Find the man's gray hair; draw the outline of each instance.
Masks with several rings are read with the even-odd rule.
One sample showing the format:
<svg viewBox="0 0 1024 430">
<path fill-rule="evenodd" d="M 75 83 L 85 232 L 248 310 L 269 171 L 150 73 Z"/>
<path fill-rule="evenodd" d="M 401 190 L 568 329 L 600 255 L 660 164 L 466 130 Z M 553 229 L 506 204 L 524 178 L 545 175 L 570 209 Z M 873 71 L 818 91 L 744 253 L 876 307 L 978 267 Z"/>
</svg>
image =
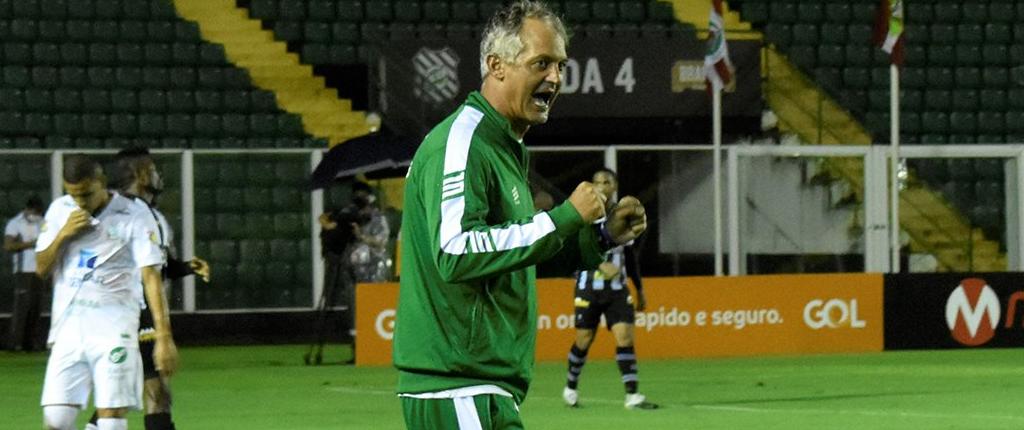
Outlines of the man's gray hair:
<svg viewBox="0 0 1024 430">
<path fill-rule="evenodd" d="M 569 37 L 561 18 L 543 2 L 528 0 L 518 0 L 497 11 L 489 21 L 484 31 L 481 43 L 480 56 L 480 69 L 482 78 L 487 76 L 488 70 L 486 60 L 489 55 L 495 55 L 506 63 L 513 63 L 522 51 L 524 44 L 519 35 L 522 25 L 527 18 L 533 18 L 542 20 L 550 24 L 562 39 L 567 46 Z"/>
</svg>

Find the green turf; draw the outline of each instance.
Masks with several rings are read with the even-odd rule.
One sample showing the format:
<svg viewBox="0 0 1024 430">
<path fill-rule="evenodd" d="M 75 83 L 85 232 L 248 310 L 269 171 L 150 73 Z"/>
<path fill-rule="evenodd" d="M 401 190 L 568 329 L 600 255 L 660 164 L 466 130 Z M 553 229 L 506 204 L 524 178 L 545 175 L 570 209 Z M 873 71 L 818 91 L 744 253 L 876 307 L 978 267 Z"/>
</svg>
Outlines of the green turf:
<svg viewBox="0 0 1024 430">
<path fill-rule="evenodd" d="M 954 429 L 1024 429 L 1024 410 L 1019 407 L 1024 394 L 1024 349 L 900 352 L 873 354 L 702 360 L 644 361 L 640 350 L 641 391 L 664 408 L 653 411 L 625 411 L 622 407 L 622 390 L 614 361 L 588 362 L 581 381 L 581 408 L 570 409 L 561 405 L 560 394 L 565 371 L 563 363 L 543 363 L 537 367 L 535 382 L 521 413 L 528 429 Z M 391 368 L 357 368 L 339 365 L 302 366 L 303 346 L 182 348 L 182 372 L 174 379 L 175 419 L 181 429 L 402 429 L 400 406 L 393 393 L 395 373 Z M 0 429 L 39 429 L 41 420 L 38 404 L 46 356 L 0 353 Z M 329 347 L 324 360 L 339 361 L 349 354 L 340 347 Z M 142 429 L 140 414 L 132 414 L 129 427 Z"/>
</svg>

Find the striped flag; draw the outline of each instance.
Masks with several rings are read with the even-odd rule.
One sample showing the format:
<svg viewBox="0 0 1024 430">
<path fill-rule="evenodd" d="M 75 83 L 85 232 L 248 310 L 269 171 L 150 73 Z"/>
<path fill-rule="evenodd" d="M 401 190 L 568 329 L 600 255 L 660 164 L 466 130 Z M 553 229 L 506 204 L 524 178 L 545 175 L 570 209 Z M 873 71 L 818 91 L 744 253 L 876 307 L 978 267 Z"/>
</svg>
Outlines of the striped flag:
<svg viewBox="0 0 1024 430">
<path fill-rule="evenodd" d="M 898 66 L 902 66 L 904 62 L 904 12 L 902 0 L 882 0 L 877 13 L 875 26 L 874 41 L 876 45 L 880 46 L 882 50 L 889 54 L 892 63 Z"/>
<path fill-rule="evenodd" d="M 704 70 L 706 78 L 711 84 L 712 88 L 717 91 L 730 86 L 733 82 L 733 66 L 729 58 L 728 50 L 725 38 L 722 0 L 712 0 L 713 7 L 710 12 L 709 27 L 709 33 L 707 43 L 707 49 L 704 61 Z"/>
</svg>

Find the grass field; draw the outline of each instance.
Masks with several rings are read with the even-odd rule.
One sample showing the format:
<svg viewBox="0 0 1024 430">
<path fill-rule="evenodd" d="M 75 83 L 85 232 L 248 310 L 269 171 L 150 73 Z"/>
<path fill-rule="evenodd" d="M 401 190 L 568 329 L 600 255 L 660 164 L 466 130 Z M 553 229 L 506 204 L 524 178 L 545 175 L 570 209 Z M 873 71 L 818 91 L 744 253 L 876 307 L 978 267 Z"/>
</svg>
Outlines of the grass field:
<svg viewBox="0 0 1024 430">
<path fill-rule="evenodd" d="M 570 409 L 561 404 L 560 393 L 565 372 L 564 363 L 539 363 L 531 393 L 520 411 L 528 429 L 907 429 L 1024 429 L 1024 349 L 892 352 L 878 354 L 658 361 L 640 360 L 641 391 L 664 408 L 652 411 L 627 411 L 622 408 L 622 390 L 614 361 L 588 362 L 580 384 L 582 408 Z M 393 392 L 396 373 L 390 368 L 357 368 L 339 365 L 308 367 L 302 364 L 303 345 L 182 348 L 182 372 L 174 379 L 175 419 L 180 429 L 402 429 L 400 406 Z M 0 429 L 40 429 L 41 413 L 38 404 L 46 356 L 0 353 Z M 339 361 L 349 353 L 341 347 L 327 348 L 328 358 Z M 129 427 L 142 430 L 140 413 L 132 414 Z"/>
</svg>

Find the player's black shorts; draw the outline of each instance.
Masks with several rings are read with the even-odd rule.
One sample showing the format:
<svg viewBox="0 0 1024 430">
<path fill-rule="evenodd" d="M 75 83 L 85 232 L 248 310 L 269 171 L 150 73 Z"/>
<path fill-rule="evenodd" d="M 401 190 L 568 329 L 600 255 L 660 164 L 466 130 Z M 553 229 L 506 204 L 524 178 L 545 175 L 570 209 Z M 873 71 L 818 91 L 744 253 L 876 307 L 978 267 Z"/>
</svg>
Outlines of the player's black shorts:
<svg viewBox="0 0 1024 430">
<path fill-rule="evenodd" d="M 159 378 L 159 373 L 156 368 L 153 360 L 154 344 L 154 340 L 153 336 L 155 332 L 152 316 L 148 308 L 142 310 L 140 314 L 139 335 L 139 348 L 143 365 L 144 379 Z"/>
<path fill-rule="evenodd" d="M 603 290 L 595 291 L 587 289 L 583 290 L 576 289 L 575 306 L 575 327 L 586 329 L 596 329 L 599 325 L 603 314 L 609 330 L 617 323 L 635 324 L 635 313 L 632 298 L 628 290 Z"/>
</svg>

